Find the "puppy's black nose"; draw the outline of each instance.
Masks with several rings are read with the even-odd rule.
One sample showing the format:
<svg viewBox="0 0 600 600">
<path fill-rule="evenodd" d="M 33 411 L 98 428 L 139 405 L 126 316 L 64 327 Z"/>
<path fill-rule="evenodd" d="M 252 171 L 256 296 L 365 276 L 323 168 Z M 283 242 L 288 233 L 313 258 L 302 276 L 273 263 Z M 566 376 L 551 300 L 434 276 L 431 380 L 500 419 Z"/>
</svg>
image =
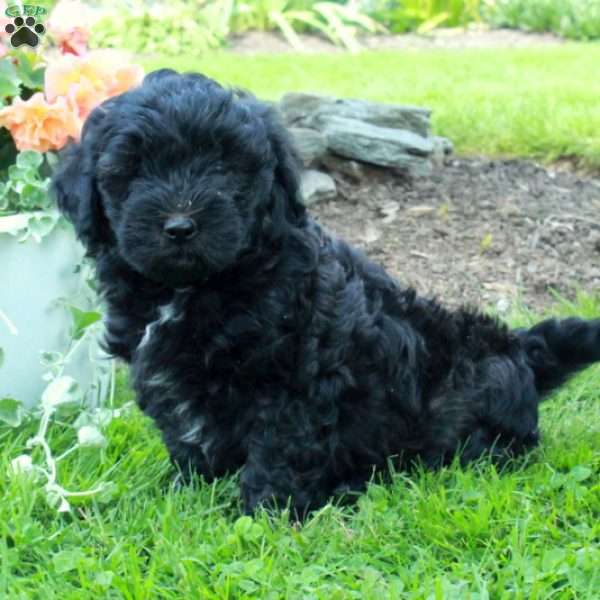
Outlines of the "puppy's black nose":
<svg viewBox="0 0 600 600">
<path fill-rule="evenodd" d="M 165 235 L 174 241 L 183 242 L 193 238 L 197 232 L 196 224 L 193 220 L 187 217 L 179 216 L 175 216 L 168 219 L 165 223 L 163 228 Z"/>
</svg>

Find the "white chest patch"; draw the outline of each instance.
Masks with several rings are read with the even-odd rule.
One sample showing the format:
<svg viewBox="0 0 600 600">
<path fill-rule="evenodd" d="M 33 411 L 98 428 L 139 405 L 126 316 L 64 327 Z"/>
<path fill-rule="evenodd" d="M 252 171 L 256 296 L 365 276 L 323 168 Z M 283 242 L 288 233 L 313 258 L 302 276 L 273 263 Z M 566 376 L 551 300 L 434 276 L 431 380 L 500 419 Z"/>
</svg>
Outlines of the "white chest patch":
<svg viewBox="0 0 600 600">
<path fill-rule="evenodd" d="M 183 312 L 176 313 L 175 302 L 170 303 L 159 307 L 159 318 L 151 322 L 146 326 L 144 334 L 138 346 L 138 350 L 142 349 L 143 347 L 147 345 L 154 334 L 157 328 L 169 322 L 169 321 L 178 322 L 183 319 Z"/>
</svg>

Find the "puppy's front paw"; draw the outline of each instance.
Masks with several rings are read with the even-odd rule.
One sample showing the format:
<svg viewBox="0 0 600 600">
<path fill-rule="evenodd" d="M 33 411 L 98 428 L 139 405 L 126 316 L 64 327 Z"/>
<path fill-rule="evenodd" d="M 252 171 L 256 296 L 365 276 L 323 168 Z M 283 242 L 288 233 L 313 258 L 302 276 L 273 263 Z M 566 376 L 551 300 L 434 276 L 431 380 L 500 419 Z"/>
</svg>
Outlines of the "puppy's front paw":
<svg viewBox="0 0 600 600">
<path fill-rule="evenodd" d="M 241 490 L 241 496 L 245 514 L 252 515 L 261 507 L 268 509 L 282 509 L 286 507 L 288 503 L 287 499 L 283 502 L 278 502 L 276 492 L 271 486 L 267 486 L 260 488 L 251 487 L 242 483 Z"/>
<path fill-rule="evenodd" d="M 176 493 L 189 484 L 189 478 L 187 481 L 181 472 L 178 472 L 173 478 L 170 484 L 171 489 Z"/>
</svg>

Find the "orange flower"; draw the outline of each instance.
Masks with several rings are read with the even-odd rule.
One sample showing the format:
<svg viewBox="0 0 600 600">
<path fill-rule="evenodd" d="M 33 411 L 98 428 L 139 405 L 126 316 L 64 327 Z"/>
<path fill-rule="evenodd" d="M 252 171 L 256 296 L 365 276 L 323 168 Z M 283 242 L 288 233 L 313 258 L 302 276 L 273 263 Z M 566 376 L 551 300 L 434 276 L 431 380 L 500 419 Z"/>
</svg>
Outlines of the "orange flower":
<svg viewBox="0 0 600 600">
<path fill-rule="evenodd" d="M 91 34 L 91 27 L 93 20 L 91 10 L 80 2 L 69 0 L 61 0 L 55 7 L 48 21 L 48 29 L 60 50 L 64 54 L 83 55 L 87 50 L 87 43 Z"/>
<path fill-rule="evenodd" d="M 65 96 L 61 95 L 55 98 L 61 98 L 66 97 L 68 103 L 72 110 L 80 119 L 85 120 L 92 110 L 103 102 L 107 97 L 105 90 L 98 86 L 95 86 L 88 78 L 82 78 L 80 82 L 72 84 L 68 88 Z"/>
<path fill-rule="evenodd" d="M 79 117 L 85 119 L 94 108 L 109 97 L 119 94 L 140 83 L 143 78 L 143 71 L 140 66 L 128 64 L 126 55 L 115 50 L 97 50 L 88 53 L 83 56 L 63 55 L 47 67 L 45 74 L 45 90 L 47 98 L 51 101 L 60 96 L 66 96 L 77 108 Z"/>
<path fill-rule="evenodd" d="M 70 138 L 78 139 L 82 124 L 80 120 L 64 98 L 59 98 L 53 103 L 47 102 L 42 93 L 38 92 L 26 101 L 16 97 L 11 105 L 0 110 L 0 125 L 9 129 L 14 140 L 18 150 L 32 150 L 43 152 L 62 148 Z"/>
<path fill-rule="evenodd" d="M 104 73 L 103 77 L 106 84 L 107 97 L 111 97 L 122 93 L 133 87 L 140 85 L 144 77 L 144 72 L 141 66 L 129 62 L 127 54 L 116 50 L 108 49 L 103 49 L 90 52 L 86 57 L 87 61 L 91 68 Z"/>
<path fill-rule="evenodd" d="M 54 36 L 58 47 L 62 54 L 66 54 L 81 55 L 85 53 L 87 49 L 87 45 L 90 35 L 89 31 L 82 28 L 74 28 L 60 35 L 56 33 Z"/>
</svg>

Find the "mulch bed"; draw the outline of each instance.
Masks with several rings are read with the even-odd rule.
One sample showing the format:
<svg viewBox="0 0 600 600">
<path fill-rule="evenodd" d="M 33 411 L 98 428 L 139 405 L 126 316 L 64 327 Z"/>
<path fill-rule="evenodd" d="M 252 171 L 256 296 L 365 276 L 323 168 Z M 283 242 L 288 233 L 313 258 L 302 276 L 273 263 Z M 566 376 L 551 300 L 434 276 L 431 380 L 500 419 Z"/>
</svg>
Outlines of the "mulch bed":
<svg viewBox="0 0 600 600">
<path fill-rule="evenodd" d="M 528 161 L 451 158 L 431 178 L 409 181 L 397 175 L 373 169 L 359 182 L 350 180 L 339 173 L 334 173 L 340 193 L 339 199 L 312 206 L 312 213 L 331 230 L 364 249 L 372 259 L 382 264 L 405 284 L 415 287 L 420 293 L 437 296 L 450 306 L 465 303 L 495 308 L 500 312 L 507 311 L 517 301 L 536 311 L 547 309 L 556 301 L 551 291 L 572 300 L 578 289 L 590 293 L 600 291 L 600 178 L 576 174 L 569 169 L 547 168 Z M 367 36 L 361 39 L 363 48 L 377 50 L 410 49 L 519 48 L 562 44 L 563 40 L 553 35 L 472 27 L 468 29 L 438 29 L 425 36 L 416 34 Z M 231 40 L 229 49 L 240 54 L 294 52 L 280 35 L 272 32 L 250 32 Z M 304 53 L 344 52 L 319 36 L 303 35 Z"/>
<path fill-rule="evenodd" d="M 565 42 L 561 38 L 549 33 L 537 33 L 503 29 L 499 30 L 492 30 L 485 27 L 472 27 L 467 29 L 457 28 L 437 29 L 425 35 L 413 33 L 397 35 L 377 35 L 359 36 L 358 40 L 364 50 L 392 50 L 505 48 L 523 48 L 541 46 L 555 46 Z M 235 53 L 250 55 L 258 53 L 278 54 L 299 52 L 292 48 L 282 35 L 276 32 L 251 31 L 230 38 L 228 42 L 228 50 Z M 344 53 L 344 49 L 333 44 L 322 36 L 311 34 L 299 34 L 302 44 L 301 53 L 313 54 L 334 53 Z"/>
<path fill-rule="evenodd" d="M 450 305 L 465 303 L 496 307 L 501 313 L 520 299 L 529 309 L 542 310 L 555 302 L 550 289 L 572 299 L 578 289 L 588 292 L 600 291 L 600 179 L 542 166 L 527 161 L 451 158 L 429 178 L 410 182 L 397 175 L 375 170 L 359 182 L 351 181 L 341 174 L 334 174 L 340 191 L 339 199 L 314 206 L 311 211 L 328 228 L 364 249 L 371 258 L 383 265 L 404 283 L 415 287 L 420 293 L 437 296 Z"/>
</svg>

